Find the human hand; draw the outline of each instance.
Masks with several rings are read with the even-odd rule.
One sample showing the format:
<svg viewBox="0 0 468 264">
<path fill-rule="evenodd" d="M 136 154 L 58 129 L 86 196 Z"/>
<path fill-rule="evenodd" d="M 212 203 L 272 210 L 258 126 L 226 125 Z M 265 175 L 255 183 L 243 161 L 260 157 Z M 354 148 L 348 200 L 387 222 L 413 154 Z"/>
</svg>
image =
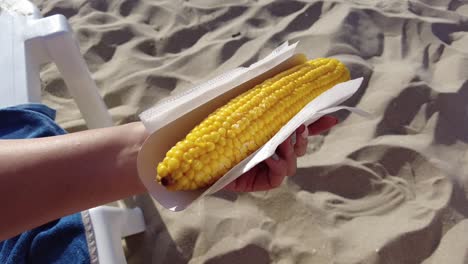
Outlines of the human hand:
<svg viewBox="0 0 468 264">
<path fill-rule="evenodd" d="M 226 190 L 238 192 L 244 192 L 263 191 L 278 187 L 286 176 L 291 176 L 295 175 L 297 167 L 297 157 L 300 157 L 306 154 L 308 140 L 306 136 L 319 134 L 328 130 L 338 123 L 338 119 L 331 116 L 324 116 L 307 127 L 307 131 L 304 124 L 296 130 L 296 143 L 292 142 L 292 135 L 278 147 L 275 155 L 258 164 L 250 170 L 239 177 L 224 188 Z"/>
</svg>

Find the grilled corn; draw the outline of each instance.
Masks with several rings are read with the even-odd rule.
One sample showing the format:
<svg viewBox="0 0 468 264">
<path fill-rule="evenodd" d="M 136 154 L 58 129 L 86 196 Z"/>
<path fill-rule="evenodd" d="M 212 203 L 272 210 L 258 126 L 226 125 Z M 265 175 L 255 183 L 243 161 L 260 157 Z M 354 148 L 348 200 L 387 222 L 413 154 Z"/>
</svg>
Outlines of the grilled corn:
<svg viewBox="0 0 468 264">
<path fill-rule="evenodd" d="M 336 59 L 330 58 L 321 58 L 308 61 L 304 57 L 302 62 L 294 67 L 266 80 L 236 97 L 215 111 L 189 132 L 184 139 L 180 141 L 168 151 L 164 159 L 158 164 L 156 180 L 170 190 L 193 190 L 209 186 L 237 164 L 262 146 L 270 139 L 293 117 L 305 106 L 319 95 L 337 84 L 350 79 L 350 74 L 345 65 Z"/>
</svg>

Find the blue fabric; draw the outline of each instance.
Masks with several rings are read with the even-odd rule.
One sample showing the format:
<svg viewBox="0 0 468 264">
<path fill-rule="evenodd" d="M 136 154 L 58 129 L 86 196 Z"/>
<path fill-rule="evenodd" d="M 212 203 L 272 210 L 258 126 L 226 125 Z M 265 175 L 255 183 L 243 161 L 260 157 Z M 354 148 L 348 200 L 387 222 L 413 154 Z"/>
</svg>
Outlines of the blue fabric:
<svg viewBox="0 0 468 264">
<path fill-rule="evenodd" d="M 90 263 L 90 259 L 83 222 L 81 217 L 81 213 L 77 213 L 51 222 L 23 233 L 10 239 L 0 242 L 0 263 L 4 264 L 41 263 Z M 19 139 L 45 137 L 64 134 L 67 133 L 54 122 L 55 116 L 55 110 L 41 104 L 26 104 L 17 106 L 0 109 L 0 139 Z"/>
<path fill-rule="evenodd" d="M 65 134 L 66 132 L 55 123 L 55 110 L 41 104 L 26 104 L 0 109 L 0 139 L 13 139 L 36 138 Z"/>
</svg>

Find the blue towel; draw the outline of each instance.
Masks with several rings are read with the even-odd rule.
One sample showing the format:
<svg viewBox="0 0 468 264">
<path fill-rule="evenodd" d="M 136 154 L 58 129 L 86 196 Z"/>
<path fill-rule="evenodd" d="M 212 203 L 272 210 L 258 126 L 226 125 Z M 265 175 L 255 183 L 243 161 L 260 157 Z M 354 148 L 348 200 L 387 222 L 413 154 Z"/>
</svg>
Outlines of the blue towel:
<svg viewBox="0 0 468 264">
<path fill-rule="evenodd" d="M 4 264 L 41 263 L 91 263 L 85 229 L 81 213 L 77 213 L 51 222 L 23 233 L 10 239 L 0 242 L 0 263 Z M 0 139 L 13 139 L 36 138 L 65 134 L 66 132 L 54 122 L 55 116 L 55 111 L 44 105 L 40 104 L 27 104 L 1 109 L 0 110 Z"/>
</svg>

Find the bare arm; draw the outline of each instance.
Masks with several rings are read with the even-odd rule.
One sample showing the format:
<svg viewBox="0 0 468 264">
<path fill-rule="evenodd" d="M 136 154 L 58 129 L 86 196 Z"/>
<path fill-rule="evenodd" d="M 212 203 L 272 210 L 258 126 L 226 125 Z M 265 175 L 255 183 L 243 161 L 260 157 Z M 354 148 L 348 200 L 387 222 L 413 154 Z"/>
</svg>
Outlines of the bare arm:
<svg viewBox="0 0 468 264">
<path fill-rule="evenodd" d="M 61 217 L 133 195 L 147 192 L 137 176 L 136 159 L 143 142 L 148 135 L 142 123 L 136 123 L 45 138 L 17 140 L 0 140 L 0 221 L 0 241 L 9 238 L 27 230 Z M 289 139 L 280 146 L 278 160 L 267 160 L 265 164 L 261 163 L 225 188 L 237 192 L 267 190 L 279 186 L 286 175 L 295 175 L 297 157 L 305 154 L 307 143 L 307 134 L 316 135 L 329 129 L 337 123 L 337 118 L 325 116 L 308 127 L 308 133 L 302 138 L 305 126 L 297 131 L 297 142 L 293 145 Z"/>
<path fill-rule="evenodd" d="M 140 182 L 137 174 L 136 163 L 137 154 L 146 136 L 145 127 L 139 122 L 103 129 L 92 130 L 45 138 L 17 140 L 0 140 L 0 202 L 1 221 L 0 228 L 0 241 L 16 235 L 22 232 L 63 216 L 67 215 L 133 195 L 145 192 L 145 188 Z"/>
</svg>

